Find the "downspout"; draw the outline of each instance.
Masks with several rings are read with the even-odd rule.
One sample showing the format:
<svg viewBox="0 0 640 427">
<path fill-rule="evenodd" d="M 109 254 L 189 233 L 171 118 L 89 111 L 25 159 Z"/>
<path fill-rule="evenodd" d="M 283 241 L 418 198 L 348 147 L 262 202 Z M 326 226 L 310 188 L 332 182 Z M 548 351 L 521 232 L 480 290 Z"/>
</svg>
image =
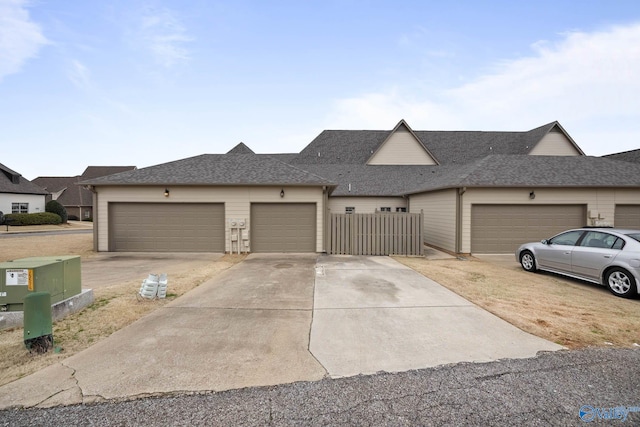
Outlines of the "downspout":
<svg viewBox="0 0 640 427">
<path fill-rule="evenodd" d="M 322 186 L 323 194 L 323 209 L 322 209 L 324 229 L 322 235 L 322 252 L 326 254 L 327 252 L 327 248 L 328 234 L 330 226 L 330 220 L 328 202 L 328 190 L 327 186 Z"/>
<path fill-rule="evenodd" d="M 463 196 L 466 191 L 466 187 L 462 187 L 457 189 L 456 196 L 456 230 L 455 253 L 462 253 L 462 218 Z"/>
</svg>

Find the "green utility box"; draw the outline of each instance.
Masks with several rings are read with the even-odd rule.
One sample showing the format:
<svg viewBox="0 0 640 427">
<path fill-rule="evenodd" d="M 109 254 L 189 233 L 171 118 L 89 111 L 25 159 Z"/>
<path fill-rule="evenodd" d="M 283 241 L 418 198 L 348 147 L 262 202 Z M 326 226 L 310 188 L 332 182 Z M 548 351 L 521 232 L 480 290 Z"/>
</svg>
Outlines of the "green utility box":
<svg viewBox="0 0 640 427">
<path fill-rule="evenodd" d="M 52 317 L 51 298 L 49 293 L 45 292 L 32 292 L 24 298 L 24 342 L 26 347 L 30 350 L 40 353 L 44 353 L 53 346 L 52 323 Z"/>
<path fill-rule="evenodd" d="M 54 304 L 81 293 L 81 269 L 79 256 L 62 256 L 58 257 L 33 257 L 20 259 L 0 264 L 0 311 L 23 311 L 24 298 L 34 292 L 46 292 L 50 294 L 51 303 Z"/>
</svg>

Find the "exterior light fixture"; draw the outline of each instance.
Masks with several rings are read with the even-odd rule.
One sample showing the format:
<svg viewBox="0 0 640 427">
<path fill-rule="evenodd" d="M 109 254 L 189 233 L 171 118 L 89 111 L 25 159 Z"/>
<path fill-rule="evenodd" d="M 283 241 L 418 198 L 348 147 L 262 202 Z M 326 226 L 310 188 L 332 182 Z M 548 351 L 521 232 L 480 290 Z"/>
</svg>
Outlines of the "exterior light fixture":
<svg viewBox="0 0 640 427">
<path fill-rule="evenodd" d="M 166 188 L 164 191 L 164 197 L 169 197 L 170 194 L 169 189 Z"/>
<path fill-rule="evenodd" d="M 532 191 L 529 193 L 529 197 L 531 200 L 535 199 L 536 196 L 534 191 Z"/>
<path fill-rule="evenodd" d="M 282 198 L 284 198 L 285 194 L 284 189 L 281 189 L 280 196 Z"/>
</svg>

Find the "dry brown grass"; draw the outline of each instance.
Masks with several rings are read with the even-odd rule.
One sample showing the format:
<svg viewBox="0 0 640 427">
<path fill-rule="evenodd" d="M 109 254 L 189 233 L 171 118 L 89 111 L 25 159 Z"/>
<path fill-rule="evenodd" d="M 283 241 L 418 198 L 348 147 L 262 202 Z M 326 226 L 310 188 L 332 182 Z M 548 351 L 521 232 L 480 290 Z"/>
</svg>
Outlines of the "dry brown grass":
<svg viewBox="0 0 640 427">
<path fill-rule="evenodd" d="M 0 331 L 0 385 L 8 383 L 77 353 L 180 296 L 212 277 L 244 259 L 243 255 L 226 255 L 218 261 L 210 263 L 200 269 L 187 271 L 171 277 L 171 284 L 166 300 L 138 301 L 135 296 L 141 281 L 131 281 L 112 286 L 94 289 L 94 302 L 83 311 L 67 317 L 55 323 L 53 329 L 56 350 L 42 355 L 30 354 L 23 344 L 23 328 Z M 92 234 L 74 234 L 69 235 L 16 237 L 3 239 L 0 248 L 0 260 L 5 261 L 30 256 L 41 256 L 71 254 L 80 255 L 84 259 L 92 256 Z"/>
<path fill-rule="evenodd" d="M 428 260 L 421 258 L 409 258 L 397 257 L 398 261 L 439 283 L 456 293 L 523 330 L 572 349 L 593 346 L 609 346 L 632 347 L 640 344 L 640 299 L 627 300 L 611 295 L 606 288 L 594 284 L 562 278 L 548 273 L 537 274 L 527 273 L 517 266 L 505 267 L 472 258 L 468 260 Z"/>
</svg>

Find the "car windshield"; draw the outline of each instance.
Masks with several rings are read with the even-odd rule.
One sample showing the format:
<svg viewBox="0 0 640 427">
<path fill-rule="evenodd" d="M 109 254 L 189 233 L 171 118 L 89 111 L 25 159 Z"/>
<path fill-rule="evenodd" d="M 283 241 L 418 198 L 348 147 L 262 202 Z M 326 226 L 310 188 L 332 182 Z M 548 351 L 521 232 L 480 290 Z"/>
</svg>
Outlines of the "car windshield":
<svg viewBox="0 0 640 427">
<path fill-rule="evenodd" d="M 626 235 L 637 241 L 640 242 L 640 233 L 634 233 L 632 234 L 628 234 Z"/>
</svg>

